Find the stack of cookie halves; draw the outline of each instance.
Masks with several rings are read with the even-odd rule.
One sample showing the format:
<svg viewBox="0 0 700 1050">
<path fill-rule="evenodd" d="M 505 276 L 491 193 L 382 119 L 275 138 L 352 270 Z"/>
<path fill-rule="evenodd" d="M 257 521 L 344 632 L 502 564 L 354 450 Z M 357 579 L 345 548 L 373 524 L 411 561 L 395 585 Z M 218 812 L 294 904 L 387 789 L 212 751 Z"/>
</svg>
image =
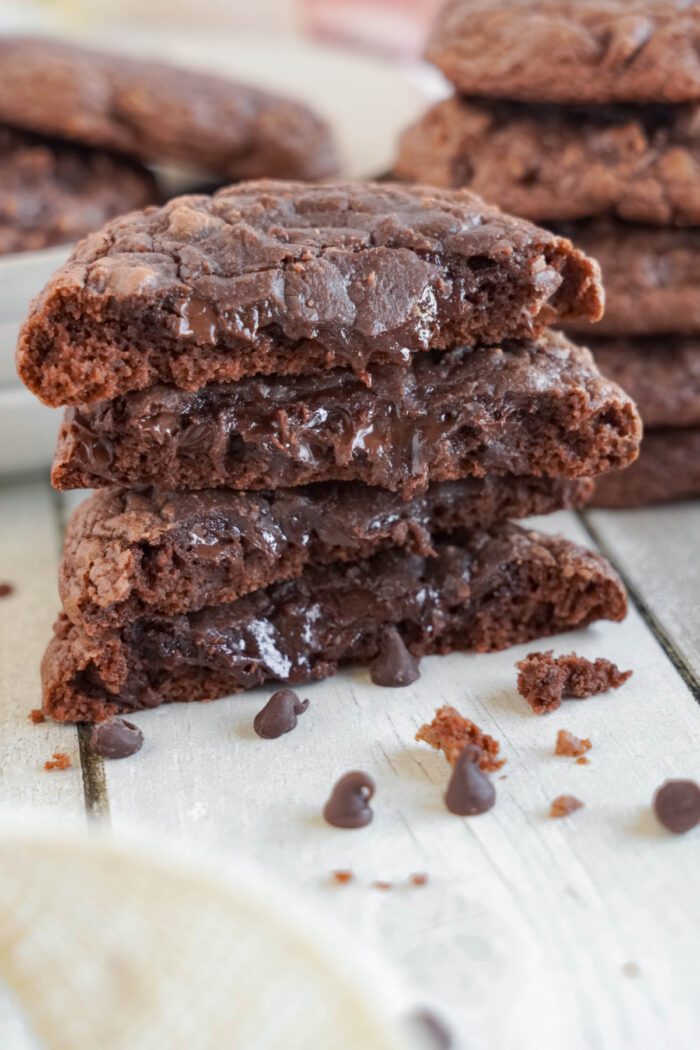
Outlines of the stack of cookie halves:
<svg viewBox="0 0 700 1050">
<path fill-rule="evenodd" d="M 459 94 L 437 105 L 404 135 L 395 172 L 401 177 L 447 187 L 467 186 L 505 208 L 563 232 L 601 262 L 607 297 L 606 314 L 591 345 L 602 371 L 621 382 L 638 404 L 646 427 L 641 456 L 630 471 L 609 476 L 596 486 L 595 504 L 624 507 L 700 494 L 700 5 L 689 0 L 523 0 L 515 5 L 501 0 L 458 0 L 444 9 L 429 45 L 429 56 L 455 84 Z M 580 319 L 567 326 L 578 333 L 587 323 Z"/>
<path fill-rule="evenodd" d="M 211 699 L 271 680 L 298 683 L 324 677 L 348 661 L 372 664 L 375 682 L 402 685 L 415 678 L 417 657 L 457 649 L 492 650 L 603 618 L 622 619 L 626 600 L 618 579 L 602 559 L 560 538 L 544 537 L 508 521 L 577 504 L 588 497 L 592 475 L 626 466 L 637 454 L 641 426 L 631 399 L 597 372 L 591 356 L 544 326 L 595 318 L 601 310 L 599 271 L 570 241 L 504 215 L 471 194 L 386 185 L 242 183 L 212 196 L 191 196 L 117 220 L 82 242 L 35 303 L 20 340 L 17 365 L 26 384 L 50 405 L 68 405 L 52 472 L 57 488 L 97 488 L 70 522 L 60 574 L 63 611 L 43 663 L 44 710 L 59 720 L 90 720 L 167 701 Z"/>
</svg>

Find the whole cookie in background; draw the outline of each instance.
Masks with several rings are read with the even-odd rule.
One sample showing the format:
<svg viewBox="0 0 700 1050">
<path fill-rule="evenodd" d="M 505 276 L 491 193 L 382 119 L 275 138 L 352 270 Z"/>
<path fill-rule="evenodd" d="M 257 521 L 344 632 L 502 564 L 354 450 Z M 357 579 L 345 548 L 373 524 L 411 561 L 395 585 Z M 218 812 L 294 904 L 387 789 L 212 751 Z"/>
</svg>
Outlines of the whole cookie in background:
<svg viewBox="0 0 700 1050">
<path fill-rule="evenodd" d="M 692 0 L 518 0 L 453 0 L 439 16 L 426 54 L 464 94 L 574 103 L 690 101 L 700 99 L 700 7 Z"/>
<path fill-rule="evenodd" d="M 236 179 L 264 176 L 310 180 L 330 175 L 336 170 L 336 158 L 329 126 L 300 103 L 224 78 L 160 63 L 97 51 L 46 38 L 6 37 L 0 39 L 0 121 L 17 127 L 103 149 L 114 150 L 146 162 L 169 163 L 193 170 Z"/>
<path fill-rule="evenodd" d="M 506 210 L 549 226 L 554 220 L 569 220 L 604 215 L 635 222 L 686 225 L 700 224 L 700 110 L 697 104 L 640 106 L 614 105 L 592 107 L 451 97 L 434 105 L 402 135 L 394 168 L 396 177 L 406 181 L 421 181 L 448 188 L 467 188 Z"/>
</svg>

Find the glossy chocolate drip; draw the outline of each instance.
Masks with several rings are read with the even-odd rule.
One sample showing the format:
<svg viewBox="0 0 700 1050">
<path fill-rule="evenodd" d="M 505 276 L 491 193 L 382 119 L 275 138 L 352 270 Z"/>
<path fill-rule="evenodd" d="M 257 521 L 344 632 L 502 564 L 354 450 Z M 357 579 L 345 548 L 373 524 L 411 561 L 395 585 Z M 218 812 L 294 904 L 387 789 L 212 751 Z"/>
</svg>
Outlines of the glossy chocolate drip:
<svg viewBox="0 0 700 1050">
<path fill-rule="evenodd" d="M 589 353 L 554 333 L 536 341 L 485 349 L 465 348 L 442 354 L 416 354 L 410 369 L 385 365 L 369 370 L 366 383 L 345 369 L 314 377 L 253 378 L 234 385 L 208 387 L 192 395 L 163 385 L 97 405 L 67 412 L 52 477 L 58 488 L 111 482 L 129 487 L 152 484 L 171 489 L 217 487 L 255 490 L 330 480 L 356 480 L 402 493 L 405 498 L 425 490 L 429 482 L 489 473 L 581 477 L 628 465 L 636 455 L 642 430 L 632 402 L 620 389 L 600 376 Z"/>
<path fill-rule="evenodd" d="M 272 679 L 295 684 L 325 677 L 348 661 L 368 663 L 377 655 L 383 631 L 393 625 L 414 657 L 458 648 L 488 651 L 591 622 L 600 617 L 620 620 L 626 611 L 624 593 L 613 572 L 600 557 L 556 537 L 547 537 L 502 525 L 488 532 L 473 532 L 461 547 L 437 542 L 435 556 L 427 558 L 394 549 L 362 562 L 307 568 L 300 578 L 255 591 L 235 602 L 176 617 L 147 616 L 118 631 L 91 638 L 65 620 L 59 620 L 56 639 L 46 658 L 44 672 L 47 709 L 57 717 L 103 717 L 115 709 L 128 709 L 163 700 L 206 698 L 242 690 Z"/>
</svg>

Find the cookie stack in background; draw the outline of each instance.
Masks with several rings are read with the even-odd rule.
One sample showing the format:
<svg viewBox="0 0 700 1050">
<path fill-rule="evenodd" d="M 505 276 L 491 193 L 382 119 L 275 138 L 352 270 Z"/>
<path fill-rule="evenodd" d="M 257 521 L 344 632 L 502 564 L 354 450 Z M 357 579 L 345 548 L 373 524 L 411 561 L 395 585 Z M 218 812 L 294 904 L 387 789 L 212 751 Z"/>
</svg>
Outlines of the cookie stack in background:
<svg viewBox="0 0 700 1050">
<path fill-rule="evenodd" d="M 399 685 L 414 680 L 421 655 L 458 649 L 491 650 L 625 613 L 625 592 L 604 559 L 557 537 L 545 537 L 510 524 L 508 520 L 580 504 L 589 495 L 591 476 L 626 466 L 637 455 L 641 425 L 632 401 L 617 386 L 600 376 L 589 354 L 545 326 L 599 316 L 602 296 L 597 266 L 568 241 L 490 208 L 474 195 L 383 184 L 243 183 L 215 195 L 187 197 L 117 220 L 84 241 L 35 302 L 18 346 L 18 369 L 26 384 L 47 403 L 68 405 L 52 474 L 57 488 L 94 487 L 101 490 L 76 511 L 68 530 L 59 583 L 64 607 L 43 665 L 44 710 L 58 720 L 90 720 L 167 701 L 212 699 L 274 679 L 294 683 L 328 676 L 344 661 L 371 663 L 375 683 Z"/>
<path fill-rule="evenodd" d="M 619 381 L 637 402 L 646 428 L 640 459 L 626 472 L 608 476 L 595 485 L 594 505 L 622 507 L 700 495 L 700 117 L 700 5 L 685 0 L 457 0 L 443 9 L 428 48 L 428 56 L 456 86 L 457 95 L 437 104 L 403 136 L 395 169 L 397 177 L 447 187 L 467 187 L 504 208 L 566 234 L 601 263 L 607 298 L 605 317 L 587 340 L 603 373 Z M 574 333 L 586 332 L 587 321 L 567 324 Z"/>
<path fill-rule="evenodd" d="M 168 196 L 147 165 L 160 165 L 184 173 L 191 185 L 207 179 L 220 182 L 261 176 L 308 179 L 323 178 L 338 169 L 329 126 L 300 103 L 224 78 L 149 61 L 99 52 L 48 38 L 0 36 L 0 255 L 73 242 L 103 225 L 110 218 Z"/>
</svg>

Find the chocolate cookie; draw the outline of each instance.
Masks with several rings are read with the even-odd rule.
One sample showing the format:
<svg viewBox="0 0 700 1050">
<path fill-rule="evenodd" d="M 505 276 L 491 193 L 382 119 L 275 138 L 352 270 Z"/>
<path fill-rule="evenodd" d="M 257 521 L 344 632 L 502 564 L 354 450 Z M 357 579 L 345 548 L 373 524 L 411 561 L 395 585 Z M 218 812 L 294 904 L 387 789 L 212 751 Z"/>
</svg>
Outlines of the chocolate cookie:
<svg viewBox="0 0 700 1050">
<path fill-rule="evenodd" d="M 670 229 L 604 221 L 566 224 L 560 228 L 567 236 L 576 235 L 585 250 L 593 255 L 601 265 L 606 292 L 606 307 L 603 319 L 596 325 L 595 332 L 615 334 L 700 333 L 700 229 Z M 568 327 L 572 330 L 590 330 L 589 325 L 572 322 Z"/>
<path fill-rule="evenodd" d="M 412 352 L 464 343 L 498 343 L 502 338 L 529 335 L 550 322 L 599 317 L 603 307 L 598 268 L 567 241 L 497 211 L 469 193 L 375 184 L 308 185 L 259 182 L 234 186 L 213 196 L 184 197 L 114 222 L 83 242 L 36 300 L 20 340 L 17 361 L 20 375 L 31 390 L 49 405 L 78 404 L 108 398 L 161 381 L 192 391 L 209 382 L 230 382 L 255 373 L 306 373 L 349 364 L 361 373 L 371 363 L 406 364 Z"/>
<path fill-rule="evenodd" d="M 129 492 L 113 489 L 100 491 L 78 507 L 69 523 L 59 575 L 60 596 L 67 616 L 91 634 L 109 627 L 120 627 L 144 615 L 174 615 L 232 601 L 256 589 L 300 575 L 306 565 L 362 559 L 388 547 L 402 547 L 424 556 L 431 553 L 434 536 L 487 527 L 504 520 L 520 518 L 584 504 L 592 489 L 591 482 L 506 476 L 464 480 L 431 486 L 424 495 L 405 503 L 397 495 L 356 483 L 332 484 L 254 494 L 214 490 L 197 493 Z"/>
<path fill-rule="evenodd" d="M 584 477 L 623 467 L 636 457 L 641 431 L 637 410 L 623 391 L 600 376 L 588 351 L 572 345 L 562 334 L 549 332 L 533 342 L 507 344 L 503 347 L 415 354 L 410 368 L 388 365 L 369 368 L 366 383 L 349 370 L 338 369 L 315 376 L 252 378 L 231 385 L 206 387 L 194 394 L 161 385 L 95 405 L 67 410 L 60 434 L 51 481 L 59 489 L 107 486 L 140 487 L 151 484 L 167 490 L 215 488 L 258 490 L 328 481 L 359 481 L 400 493 L 407 499 L 426 490 L 428 483 L 489 474 Z"/>
<path fill-rule="evenodd" d="M 680 102 L 700 99 L 700 10 L 695 0 L 518 0 L 452 0 L 439 16 L 428 49 L 428 56 L 464 94 L 571 103 L 605 103 L 613 101 L 656 102 Z"/>
<path fill-rule="evenodd" d="M 115 216 L 153 202 L 157 199 L 156 185 L 150 173 L 136 163 L 104 152 L 85 150 L 0 126 L 0 254 L 37 250 L 74 241 L 93 231 Z"/>
<path fill-rule="evenodd" d="M 620 384 L 635 402 L 646 427 L 679 427 L 700 426 L 700 337 L 611 338 L 592 341 L 591 346 L 597 364 L 603 374 Z"/>
<path fill-rule="evenodd" d="M 636 107 L 619 105 L 593 108 L 466 100 L 455 97 L 437 104 L 403 134 L 395 167 L 397 178 L 421 181 L 443 187 L 466 187 L 515 214 L 546 223 L 609 214 L 629 221 L 685 225 L 700 224 L 700 110 L 697 105 Z"/>
<path fill-rule="evenodd" d="M 8 125 L 128 155 L 150 162 L 171 162 L 190 169 L 237 179 L 265 176 L 312 179 L 330 175 L 337 167 L 329 127 L 304 105 L 224 78 L 145 60 L 100 52 L 50 39 L 6 36 L 0 39 L 0 121 Z"/>
<path fill-rule="evenodd" d="M 601 478 L 596 483 L 591 506 L 610 508 L 631 508 L 659 502 L 666 502 L 700 496 L 700 427 L 693 428 L 648 430 L 645 434 L 639 458 L 628 470 Z"/>
<path fill-rule="evenodd" d="M 393 623 L 415 656 L 458 649 L 493 650 L 587 624 L 599 618 L 622 620 L 626 611 L 625 594 L 616 575 L 599 555 L 583 550 L 560 537 L 544 536 L 504 524 L 487 532 L 476 531 L 460 546 L 438 543 L 433 558 L 398 550 L 385 551 L 364 562 L 307 568 L 299 578 L 259 590 L 232 603 L 173 618 L 147 616 L 120 630 L 93 638 L 61 616 L 43 662 L 44 710 L 60 721 L 94 721 L 118 713 L 167 701 L 211 699 L 273 680 L 295 684 L 332 675 L 343 662 L 367 663 L 376 656 L 382 632 Z"/>
</svg>

